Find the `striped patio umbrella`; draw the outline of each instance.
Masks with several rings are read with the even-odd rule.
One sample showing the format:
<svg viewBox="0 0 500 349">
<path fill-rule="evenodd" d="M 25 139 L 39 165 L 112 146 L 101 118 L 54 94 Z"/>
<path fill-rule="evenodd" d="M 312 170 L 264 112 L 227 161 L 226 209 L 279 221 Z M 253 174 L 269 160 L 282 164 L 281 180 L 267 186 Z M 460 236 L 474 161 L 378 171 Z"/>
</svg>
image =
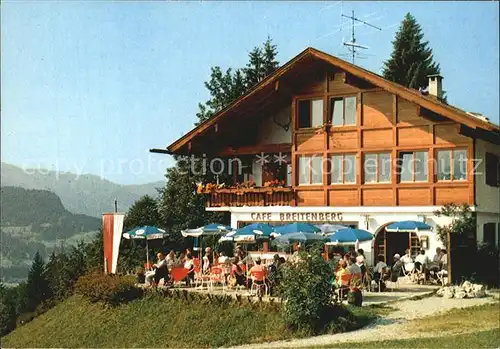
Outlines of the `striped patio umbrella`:
<svg viewBox="0 0 500 349">
<path fill-rule="evenodd" d="M 158 228 L 154 226 L 140 226 L 142 227 L 137 227 L 127 232 L 122 235 L 125 239 L 135 239 L 146 240 L 146 254 L 147 264 L 149 264 L 149 254 L 148 241 L 151 240 L 162 239 L 169 235 L 162 229 Z"/>
</svg>

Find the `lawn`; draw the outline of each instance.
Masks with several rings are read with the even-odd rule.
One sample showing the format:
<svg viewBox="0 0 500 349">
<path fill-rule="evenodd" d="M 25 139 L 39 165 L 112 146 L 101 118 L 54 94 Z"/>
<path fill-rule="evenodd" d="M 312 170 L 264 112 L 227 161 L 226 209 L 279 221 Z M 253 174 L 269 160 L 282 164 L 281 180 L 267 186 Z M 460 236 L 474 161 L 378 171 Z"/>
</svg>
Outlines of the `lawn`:
<svg viewBox="0 0 500 349">
<path fill-rule="evenodd" d="M 306 347 L 310 349 L 317 348 L 346 348 L 367 349 L 378 348 L 382 349 L 395 348 L 401 349 L 406 348 L 441 349 L 500 348 L 500 312 L 499 303 L 459 309 L 454 309 L 449 312 L 407 322 L 400 329 L 401 333 L 410 333 L 418 336 L 417 338 L 392 340 L 340 343 L 334 343 L 324 346 L 318 346 Z"/>
<path fill-rule="evenodd" d="M 478 349 L 483 348 L 492 349 L 500 347 L 500 329 L 492 329 L 492 330 L 476 332 L 469 334 L 455 335 L 451 335 L 439 337 L 425 338 L 417 338 L 402 340 L 387 340 L 383 341 L 357 342 L 352 342 L 340 344 L 331 344 L 326 346 L 308 347 L 310 349 L 314 348 L 343 349 L 371 349 L 375 348 L 380 349 L 404 349 L 408 348 L 431 349 Z"/>
<path fill-rule="evenodd" d="M 435 334 L 444 333 L 453 334 L 474 331 L 490 330 L 493 327 L 500 327 L 500 304 L 497 303 L 459 309 L 454 309 L 446 313 L 429 317 L 424 320 L 414 320 L 407 323 L 405 331 L 417 333 L 437 333 Z"/>
<path fill-rule="evenodd" d="M 105 307 L 99 303 L 90 303 L 80 296 L 74 296 L 24 325 L 20 326 L 2 340 L 2 347 L 41 347 L 50 348 L 59 347 L 76 348 L 125 347 L 130 348 L 145 347 L 184 347 L 195 348 L 225 346 L 290 339 L 304 334 L 288 331 L 284 326 L 279 305 L 245 304 L 240 306 L 235 302 L 228 304 L 202 301 L 189 302 L 176 298 L 155 295 L 143 298 L 115 307 Z M 364 307 L 360 309 L 350 309 L 354 315 L 355 322 L 343 318 L 338 324 L 331 327 L 331 332 L 344 331 L 348 328 L 358 328 L 371 322 L 380 314 L 389 311 L 383 307 Z"/>
</svg>

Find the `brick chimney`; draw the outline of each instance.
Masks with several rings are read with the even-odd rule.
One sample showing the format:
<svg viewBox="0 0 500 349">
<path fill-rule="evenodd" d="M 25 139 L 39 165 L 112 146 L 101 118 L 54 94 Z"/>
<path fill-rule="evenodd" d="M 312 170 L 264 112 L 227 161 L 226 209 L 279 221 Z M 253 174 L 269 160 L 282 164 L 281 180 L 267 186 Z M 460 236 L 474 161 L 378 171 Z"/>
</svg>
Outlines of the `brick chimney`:
<svg viewBox="0 0 500 349">
<path fill-rule="evenodd" d="M 440 99 L 442 98 L 442 82 L 443 78 L 441 75 L 437 74 L 432 74 L 434 75 L 428 75 L 429 83 L 428 87 L 429 95 L 437 98 Z"/>
</svg>

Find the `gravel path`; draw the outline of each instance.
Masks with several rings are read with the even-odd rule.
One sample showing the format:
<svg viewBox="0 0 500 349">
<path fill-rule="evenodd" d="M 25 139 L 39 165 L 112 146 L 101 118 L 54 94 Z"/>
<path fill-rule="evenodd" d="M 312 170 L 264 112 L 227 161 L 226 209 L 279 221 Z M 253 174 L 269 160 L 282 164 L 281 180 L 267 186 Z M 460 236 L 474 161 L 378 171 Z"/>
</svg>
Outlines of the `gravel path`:
<svg viewBox="0 0 500 349">
<path fill-rule="evenodd" d="M 447 299 L 434 296 L 418 300 L 407 300 L 391 303 L 390 306 L 398 309 L 368 326 L 358 330 L 350 332 L 330 335 L 326 335 L 286 341 L 281 341 L 248 345 L 236 347 L 240 349 L 274 348 L 293 348 L 321 345 L 326 345 L 334 343 L 357 342 L 378 340 L 399 339 L 418 337 L 422 337 L 422 333 L 408 333 L 404 331 L 404 324 L 406 321 L 425 317 L 448 311 L 455 308 L 462 308 L 496 302 L 498 303 L 498 299 L 490 297 L 475 299 Z"/>
</svg>

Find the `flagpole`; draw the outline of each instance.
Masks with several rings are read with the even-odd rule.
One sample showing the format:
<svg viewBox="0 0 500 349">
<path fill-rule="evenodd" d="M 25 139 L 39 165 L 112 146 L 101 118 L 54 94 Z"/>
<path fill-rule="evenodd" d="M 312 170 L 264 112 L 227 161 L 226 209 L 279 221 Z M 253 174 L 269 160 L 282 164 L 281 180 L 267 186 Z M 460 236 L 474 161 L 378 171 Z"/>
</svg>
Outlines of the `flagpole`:
<svg viewBox="0 0 500 349">
<path fill-rule="evenodd" d="M 149 256 L 148 245 L 148 241 L 146 236 L 146 249 L 147 263 L 148 268 L 149 266 Z"/>
</svg>

